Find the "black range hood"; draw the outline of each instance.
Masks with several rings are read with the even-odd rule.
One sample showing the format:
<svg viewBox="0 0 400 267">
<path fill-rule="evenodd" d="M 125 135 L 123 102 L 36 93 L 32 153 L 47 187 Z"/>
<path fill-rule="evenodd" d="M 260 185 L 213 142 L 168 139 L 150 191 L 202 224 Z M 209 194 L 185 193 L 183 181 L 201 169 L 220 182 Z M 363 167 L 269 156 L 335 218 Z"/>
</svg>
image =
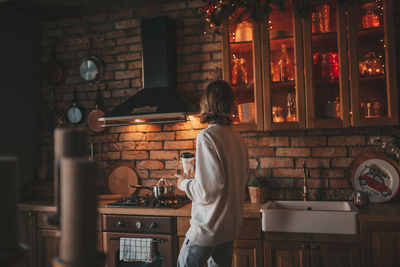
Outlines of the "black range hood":
<svg viewBox="0 0 400 267">
<path fill-rule="evenodd" d="M 104 122 L 104 127 L 133 124 L 154 123 L 162 123 L 186 121 L 186 115 L 198 113 L 198 109 L 188 100 L 183 95 L 176 91 L 177 68 L 176 57 L 176 21 L 166 16 L 162 16 L 146 19 L 142 19 L 141 24 L 142 50 L 142 63 L 143 89 L 125 101 L 120 104 L 104 116 L 97 120 Z"/>
</svg>

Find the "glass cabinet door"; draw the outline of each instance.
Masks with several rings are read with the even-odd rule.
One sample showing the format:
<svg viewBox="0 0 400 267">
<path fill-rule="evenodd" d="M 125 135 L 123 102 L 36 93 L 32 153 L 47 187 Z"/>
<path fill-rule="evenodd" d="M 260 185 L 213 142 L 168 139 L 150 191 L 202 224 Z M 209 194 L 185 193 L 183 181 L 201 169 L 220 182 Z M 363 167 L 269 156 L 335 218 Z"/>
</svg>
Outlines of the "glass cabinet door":
<svg viewBox="0 0 400 267">
<path fill-rule="evenodd" d="M 363 1 L 354 1 L 354 3 L 349 9 L 349 46 L 351 66 L 350 73 L 353 125 L 358 126 L 383 125 L 398 124 L 398 118 L 396 72 L 394 42 L 393 0 L 365 0 Z"/>
<path fill-rule="evenodd" d="M 260 72 L 260 67 L 259 60 L 255 60 L 256 56 L 260 49 L 259 40 L 259 26 L 247 15 L 242 16 L 243 10 L 238 9 L 223 26 L 223 49 L 224 79 L 230 82 L 234 93 L 235 107 L 233 120 L 234 124 L 241 124 L 250 129 L 262 129 L 262 98 L 261 91 L 258 87 L 260 84 L 257 72 Z"/>
<path fill-rule="evenodd" d="M 263 78 L 264 96 L 264 118 L 266 130 L 281 129 L 293 129 L 305 127 L 304 110 L 304 87 L 303 68 L 302 64 L 303 58 L 302 51 L 301 22 L 298 18 L 294 16 L 294 11 L 291 6 L 287 6 L 283 11 L 273 7 L 271 12 L 262 25 L 261 33 L 262 37 Z"/>
<path fill-rule="evenodd" d="M 331 128 L 348 127 L 350 123 L 349 116 L 348 78 L 347 47 L 345 25 L 346 21 L 345 6 L 333 0 L 315 0 L 311 2 L 309 15 L 304 18 L 304 55 L 305 75 L 307 112 L 307 128 Z"/>
</svg>

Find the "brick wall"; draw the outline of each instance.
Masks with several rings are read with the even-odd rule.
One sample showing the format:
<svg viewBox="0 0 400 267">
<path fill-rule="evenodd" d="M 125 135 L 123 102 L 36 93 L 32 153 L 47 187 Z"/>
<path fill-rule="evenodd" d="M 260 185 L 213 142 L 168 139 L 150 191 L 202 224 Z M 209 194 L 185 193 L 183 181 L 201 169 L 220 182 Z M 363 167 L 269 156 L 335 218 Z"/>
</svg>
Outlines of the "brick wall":
<svg viewBox="0 0 400 267">
<path fill-rule="evenodd" d="M 203 4 L 200 0 L 187 1 L 170 4 L 150 6 L 60 20 L 43 22 L 42 32 L 43 62 L 49 61 L 51 44 L 55 41 L 57 58 L 66 64 L 66 78 L 64 83 L 53 87 L 56 93 L 56 108 L 66 111 L 71 104 L 74 90 L 78 90 L 78 103 L 88 112 L 95 107 L 96 90 L 100 88 L 105 105 L 110 109 L 142 88 L 141 65 L 140 18 L 157 15 L 168 15 L 177 20 L 178 66 L 178 89 L 194 102 L 198 100 L 209 81 L 217 77 L 216 67 L 221 68 L 221 37 L 214 34 L 203 35 L 198 20 L 193 14 L 194 10 Z M 269 196 L 274 199 L 300 199 L 302 187 L 302 165 L 305 158 L 311 170 L 311 178 L 309 182 L 311 197 L 315 199 L 347 199 L 351 192 L 346 176 L 346 169 L 354 158 L 361 152 L 380 149 L 368 144 L 369 136 L 399 134 L 400 130 L 396 127 L 374 128 L 370 127 L 355 129 L 310 130 L 276 132 L 242 132 L 250 154 L 250 164 L 252 171 L 264 174 L 270 177 Z M 108 132 L 91 135 L 90 140 L 94 143 L 96 158 L 100 158 L 103 172 L 98 185 L 107 194 L 107 176 L 112 168 L 122 164 L 134 168 L 140 178 L 142 184 L 154 184 L 158 178 L 173 178 L 173 174 L 180 168 L 180 155 L 187 151 L 194 151 L 196 134 L 206 126 L 195 120 L 185 123 L 154 125 L 146 125 L 110 128 Z M 105 72 L 103 79 L 95 85 L 86 85 L 79 76 L 79 62 L 87 53 L 87 37 L 93 39 L 91 53 L 104 60 Z M 44 130 L 42 136 L 42 150 L 52 153 L 52 134 Z M 396 41 L 400 44 L 400 4 L 396 2 Z M 44 106 L 48 105 L 50 87 L 44 81 L 43 86 Z M 399 63 L 400 50 L 397 57 Z"/>
</svg>

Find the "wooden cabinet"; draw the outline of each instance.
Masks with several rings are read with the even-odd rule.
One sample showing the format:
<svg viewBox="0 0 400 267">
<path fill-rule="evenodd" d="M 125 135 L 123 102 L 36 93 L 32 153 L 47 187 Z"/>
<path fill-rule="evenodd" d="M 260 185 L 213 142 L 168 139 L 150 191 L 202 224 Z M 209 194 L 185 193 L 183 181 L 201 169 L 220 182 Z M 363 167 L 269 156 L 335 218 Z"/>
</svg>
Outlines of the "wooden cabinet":
<svg viewBox="0 0 400 267">
<path fill-rule="evenodd" d="M 232 267 L 259 267 L 263 266 L 262 261 L 263 263 L 262 256 L 262 240 L 256 240 L 236 239 L 234 243 L 234 249 L 233 254 Z"/>
<path fill-rule="evenodd" d="M 268 233 L 268 236 L 264 242 L 264 265 L 268 267 L 279 267 L 283 266 L 304 267 L 322 267 L 329 266 L 356 267 L 360 266 L 360 247 L 358 242 L 358 236 L 328 235 L 299 234 L 277 233 Z"/>
<path fill-rule="evenodd" d="M 30 249 L 29 255 L 25 261 L 17 266 L 20 267 L 53 267 L 52 262 L 54 257 L 58 256 L 59 252 L 60 236 L 59 231 L 56 226 L 50 225 L 47 221 L 47 217 L 51 212 L 22 211 L 18 211 L 17 219 L 18 227 L 18 237 L 20 242 L 29 245 Z M 98 250 L 102 252 L 102 233 L 100 215 L 98 218 L 98 225 L 97 229 L 98 235 Z"/>
<path fill-rule="evenodd" d="M 398 266 L 400 259 L 400 221 L 394 222 L 362 222 L 360 223 L 361 233 L 361 245 L 362 243 L 361 251 L 362 267 L 382 266 Z"/>
<path fill-rule="evenodd" d="M 316 128 L 335 128 L 357 126 L 394 125 L 398 123 L 398 107 L 394 35 L 393 0 L 348 1 L 345 5 L 342 1 L 320 1 L 312 0 L 308 9 L 302 11 L 303 17 L 296 15 L 295 9 L 290 5 L 283 11 L 273 7 L 269 17 L 256 22 L 245 16 L 242 20 L 237 21 L 235 13 L 223 26 L 223 69 L 224 79 L 231 82 L 235 96 L 236 110 L 235 123 L 260 130 L 270 130 Z"/>
<path fill-rule="evenodd" d="M 37 212 L 37 241 L 35 245 L 36 246 L 37 260 L 37 266 L 48 267 L 52 267 L 53 258 L 58 257 L 60 239 L 60 235 L 58 230 L 56 226 L 51 225 L 47 222 L 47 218 L 49 214 L 48 212 Z"/>
<path fill-rule="evenodd" d="M 265 266 L 272 267 L 272 266 L 281 267 L 285 266 L 290 267 L 303 267 L 310 266 L 310 253 L 309 248 L 306 248 L 305 243 L 293 242 L 266 241 L 268 242 L 264 242 L 264 258 Z"/>
<path fill-rule="evenodd" d="M 239 233 L 238 238 L 234 242 L 234 247 L 233 256 L 232 267 L 259 267 L 263 266 L 262 240 L 261 239 L 261 219 L 251 218 L 245 218 Z M 190 226 L 190 217 L 177 217 L 177 230 L 179 246 L 179 251 L 184 240 L 185 235 Z"/>
<path fill-rule="evenodd" d="M 36 213 L 31 211 L 18 211 L 17 216 L 17 224 L 18 238 L 21 243 L 27 244 L 30 248 L 27 258 L 21 263 L 16 266 L 20 267 L 32 267 L 36 266 L 36 254 L 37 256 L 36 247 L 37 234 L 36 231 Z"/>
<path fill-rule="evenodd" d="M 52 262 L 55 257 L 58 256 L 59 248 L 59 234 L 58 230 L 38 229 L 37 236 L 37 242 L 36 246 L 37 256 L 37 266 L 49 267 L 53 266 Z"/>
</svg>

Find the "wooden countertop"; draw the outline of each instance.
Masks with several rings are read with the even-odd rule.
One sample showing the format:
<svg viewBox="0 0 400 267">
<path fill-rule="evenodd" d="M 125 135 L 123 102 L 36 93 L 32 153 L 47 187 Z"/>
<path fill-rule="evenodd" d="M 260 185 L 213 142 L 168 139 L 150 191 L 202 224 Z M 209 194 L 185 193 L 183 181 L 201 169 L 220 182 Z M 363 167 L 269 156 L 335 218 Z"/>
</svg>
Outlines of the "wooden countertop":
<svg viewBox="0 0 400 267">
<path fill-rule="evenodd" d="M 359 213 L 359 221 L 373 221 L 400 222 L 400 201 L 392 201 L 394 202 L 382 203 L 370 203 L 366 206 L 358 207 Z"/>
<path fill-rule="evenodd" d="M 149 215 L 156 216 L 154 215 L 165 216 L 174 216 L 191 217 L 191 204 L 188 204 L 180 208 L 176 209 L 164 209 L 142 208 L 107 208 L 103 206 L 111 201 L 98 201 L 98 210 L 99 214 L 108 214 L 131 215 Z M 56 210 L 52 203 L 46 202 L 24 202 L 18 204 L 18 210 L 23 211 L 42 211 L 47 212 Z M 246 201 L 244 205 L 243 216 L 246 218 L 261 218 L 260 210 L 263 204 L 252 204 Z"/>
<path fill-rule="evenodd" d="M 366 206 L 358 207 L 360 221 L 400 221 L 400 201 L 393 201 L 395 202 L 383 203 L 370 203 Z M 176 216 L 189 217 L 191 214 L 191 204 L 189 204 L 177 209 L 164 209 L 142 208 L 105 208 L 104 205 L 113 201 L 103 201 L 98 201 L 98 212 L 101 214 L 110 214 L 133 215 L 145 215 Z M 52 203 L 46 202 L 24 202 L 18 204 L 18 209 L 22 211 L 45 211 L 43 212 L 55 211 L 55 208 Z M 252 204 L 247 201 L 244 204 L 243 214 L 245 218 L 261 218 L 260 210 L 263 204 Z"/>
</svg>

